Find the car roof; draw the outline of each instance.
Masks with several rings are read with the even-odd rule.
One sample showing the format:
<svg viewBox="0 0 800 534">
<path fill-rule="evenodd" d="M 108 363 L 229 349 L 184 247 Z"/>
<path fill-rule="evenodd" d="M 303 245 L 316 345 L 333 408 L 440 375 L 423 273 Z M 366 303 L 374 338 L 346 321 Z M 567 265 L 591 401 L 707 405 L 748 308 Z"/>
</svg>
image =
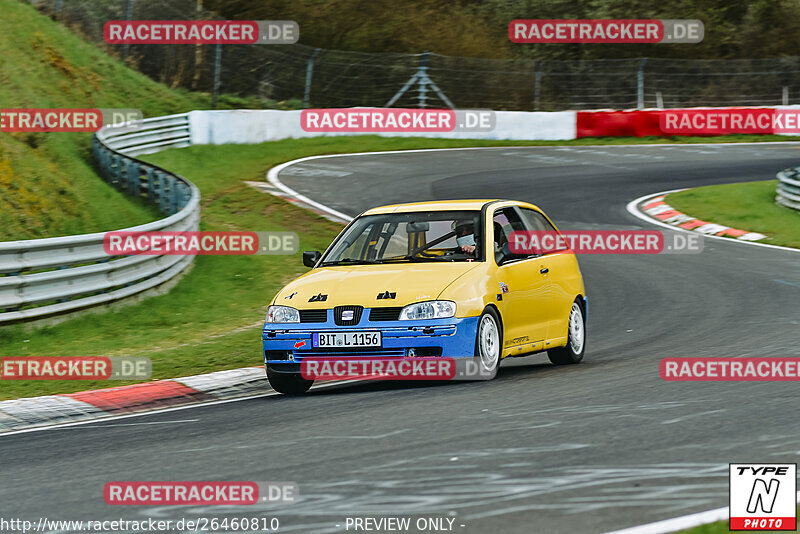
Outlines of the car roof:
<svg viewBox="0 0 800 534">
<path fill-rule="evenodd" d="M 458 200 L 444 200 L 421 202 L 388 205 L 372 208 L 364 212 L 362 215 L 368 215 L 392 213 L 443 211 L 466 210 L 471 210 L 480 211 L 486 203 L 496 202 L 501 202 L 505 205 L 511 205 L 530 206 L 538 209 L 534 205 L 523 202 L 497 199 L 460 199 Z"/>
</svg>

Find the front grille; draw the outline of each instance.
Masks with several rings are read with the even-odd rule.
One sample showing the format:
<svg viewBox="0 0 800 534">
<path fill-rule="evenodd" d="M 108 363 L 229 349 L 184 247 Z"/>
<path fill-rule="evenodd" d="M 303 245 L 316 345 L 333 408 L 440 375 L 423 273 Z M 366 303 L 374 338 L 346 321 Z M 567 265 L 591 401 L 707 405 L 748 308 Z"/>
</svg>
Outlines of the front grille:
<svg viewBox="0 0 800 534">
<path fill-rule="evenodd" d="M 397 348 L 384 349 L 368 348 L 355 349 L 355 348 L 344 351 L 320 350 L 300 352 L 302 351 L 293 351 L 292 353 L 296 360 L 301 360 L 308 357 L 317 358 L 325 358 L 327 357 L 335 359 L 374 357 L 404 357 L 407 353 L 407 349 Z"/>
<path fill-rule="evenodd" d="M 403 307 L 378 307 L 370 309 L 369 320 L 372 321 L 394 321 L 399 320 L 400 313 Z"/>
<path fill-rule="evenodd" d="M 301 323 L 322 323 L 326 322 L 327 318 L 327 309 L 314 309 L 312 310 L 299 310 L 300 320 Z"/>
<path fill-rule="evenodd" d="M 442 347 L 416 347 L 409 350 L 409 356 L 422 357 L 438 357 L 442 356 Z M 410 352 L 413 351 L 413 354 Z"/>
<path fill-rule="evenodd" d="M 334 316 L 335 324 L 339 326 L 353 326 L 359 324 L 363 310 L 363 306 L 338 306 L 334 308 Z M 342 318 L 344 312 L 352 312 L 352 319 L 346 320 Z"/>
<path fill-rule="evenodd" d="M 285 351 L 276 351 L 266 350 L 264 352 L 265 356 L 265 360 L 271 361 L 280 360 L 289 360 L 292 353 Z"/>
</svg>

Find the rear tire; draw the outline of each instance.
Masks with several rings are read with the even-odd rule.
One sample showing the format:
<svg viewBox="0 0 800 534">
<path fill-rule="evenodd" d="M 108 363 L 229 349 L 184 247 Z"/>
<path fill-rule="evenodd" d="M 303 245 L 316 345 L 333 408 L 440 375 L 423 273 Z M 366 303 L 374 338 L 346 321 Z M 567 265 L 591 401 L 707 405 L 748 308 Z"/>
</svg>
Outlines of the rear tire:
<svg viewBox="0 0 800 534">
<path fill-rule="evenodd" d="M 481 368 L 481 375 L 486 377 L 490 380 L 496 377 L 501 357 L 503 334 L 499 317 L 496 311 L 491 307 L 485 308 L 478 321 L 475 352 L 475 355 Z"/>
<path fill-rule="evenodd" d="M 576 364 L 582 360 L 585 352 L 586 325 L 585 320 L 585 315 L 579 298 L 576 298 L 571 307 L 568 322 L 568 337 L 566 346 L 548 350 L 548 357 L 553 364 L 558 365 Z"/>
<path fill-rule="evenodd" d="M 267 368 L 266 372 L 268 380 L 274 390 L 285 395 L 301 395 L 308 391 L 311 386 L 313 385 L 314 381 L 303 378 L 300 373 L 286 373 L 274 372 Z"/>
</svg>

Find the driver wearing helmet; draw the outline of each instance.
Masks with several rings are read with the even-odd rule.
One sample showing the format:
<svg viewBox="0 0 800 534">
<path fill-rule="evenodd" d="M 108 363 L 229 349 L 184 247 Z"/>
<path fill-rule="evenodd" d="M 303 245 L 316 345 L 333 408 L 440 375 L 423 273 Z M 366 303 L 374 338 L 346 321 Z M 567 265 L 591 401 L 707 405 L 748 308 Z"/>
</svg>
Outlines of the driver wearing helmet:
<svg viewBox="0 0 800 534">
<path fill-rule="evenodd" d="M 452 223 L 451 227 L 455 233 L 458 246 L 454 249 L 453 253 L 463 253 L 475 256 L 476 250 L 476 239 L 474 229 L 474 221 L 471 219 L 456 220 Z"/>
</svg>

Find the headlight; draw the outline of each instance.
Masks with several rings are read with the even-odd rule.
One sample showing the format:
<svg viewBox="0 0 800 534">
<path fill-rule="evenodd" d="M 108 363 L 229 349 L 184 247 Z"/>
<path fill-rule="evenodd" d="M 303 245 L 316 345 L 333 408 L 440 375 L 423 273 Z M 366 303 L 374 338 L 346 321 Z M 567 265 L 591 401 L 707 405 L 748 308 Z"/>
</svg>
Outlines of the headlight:
<svg viewBox="0 0 800 534">
<path fill-rule="evenodd" d="M 456 304 L 451 301 L 428 301 L 409 305 L 403 308 L 400 314 L 400 320 L 413 320 L 447 318 L 454 317 L 456 309 Z"/>
<path fill-rule="evenodd" d="M 273 305 L 268 307 L 266 318 L 266 323 L 300 323 L 300 318 L 299 312 L 297 309 L 285 306 L 275 306 Z"/>
</svg>

